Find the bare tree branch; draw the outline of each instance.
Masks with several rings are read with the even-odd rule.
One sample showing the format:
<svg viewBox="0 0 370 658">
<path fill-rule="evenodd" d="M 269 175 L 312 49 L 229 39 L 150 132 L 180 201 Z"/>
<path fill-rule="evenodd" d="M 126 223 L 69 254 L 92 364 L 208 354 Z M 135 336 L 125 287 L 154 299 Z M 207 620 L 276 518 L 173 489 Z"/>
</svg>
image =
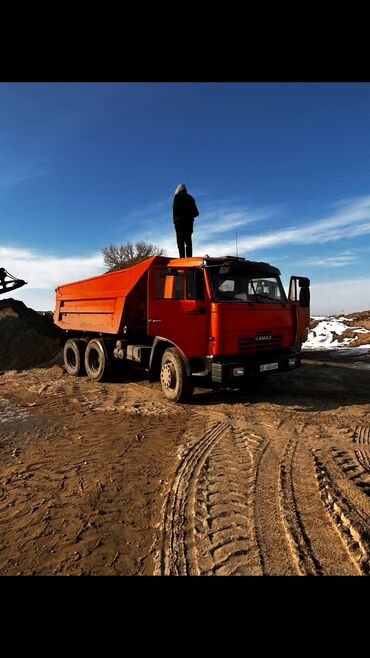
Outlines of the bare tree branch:
<svg viewBox="0 0 370 658">
<path fill-rule="evenodd" d="M 154 245 L 143 241 L 139 241 L 134 244 L 127 242 L 120 245 L 114 245 L 112 244 L 102 249 L 102 253 L 104 258 L 104 264 L 107 268 L 108 271 L 112 271 L 124 268 L 137 263 L 151 256 L 165 256 L 167 251 Z"/>
</svg>

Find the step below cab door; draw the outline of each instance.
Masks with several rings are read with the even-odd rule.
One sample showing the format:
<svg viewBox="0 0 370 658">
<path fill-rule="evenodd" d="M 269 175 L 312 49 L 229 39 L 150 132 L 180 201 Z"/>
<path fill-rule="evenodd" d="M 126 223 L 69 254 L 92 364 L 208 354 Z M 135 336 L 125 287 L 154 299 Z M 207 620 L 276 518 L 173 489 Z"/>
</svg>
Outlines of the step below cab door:
<svg viewBox="0 0 370 658">
<path fill-rule="evenodd" d="M 207 352 L 209 327 L 209 312 L 205 297 L 204 272 L 198 268 L 168 268 L 164 266 L 154 266 L 149 269 L 148 284 L 148 304 L 147 331 L 149 336 L 159 336 L 172 342 L 180 348 L 187 357 L 198 356 L 205 356 Z"/>
<path fill-rule="evenodd" d="M 289 288 L 289 300 L 293 305 L 295 312 L 295 341 L 297 346 L 301 346 L 302 341 L 306 340 L 305 331 L 308 329 L 310 321 L 310 281 L 307 277 L 291 276 Z"/>
</svg>

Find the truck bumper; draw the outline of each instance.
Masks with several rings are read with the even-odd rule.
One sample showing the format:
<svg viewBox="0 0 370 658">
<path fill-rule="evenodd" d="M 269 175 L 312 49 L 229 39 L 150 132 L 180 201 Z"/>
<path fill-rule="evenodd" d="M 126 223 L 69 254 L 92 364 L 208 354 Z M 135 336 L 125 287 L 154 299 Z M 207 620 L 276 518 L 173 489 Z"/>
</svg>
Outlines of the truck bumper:
<svg viewBox="0 0 370 658">
<path fill-rule="evenodd" d="M 244 382 L 262 375 L 288 371 L 300 367 L 301 363 L 301 359 L 299 354 L 292 354 L 292 355 L 276 358 L 272 358 L 268 360 L 248 362 L 230 361 L 220 363 L 216 362 L 212 362 L 211 373 L 212 382 L 226 384 L 235 384 Z"/>
</svg>

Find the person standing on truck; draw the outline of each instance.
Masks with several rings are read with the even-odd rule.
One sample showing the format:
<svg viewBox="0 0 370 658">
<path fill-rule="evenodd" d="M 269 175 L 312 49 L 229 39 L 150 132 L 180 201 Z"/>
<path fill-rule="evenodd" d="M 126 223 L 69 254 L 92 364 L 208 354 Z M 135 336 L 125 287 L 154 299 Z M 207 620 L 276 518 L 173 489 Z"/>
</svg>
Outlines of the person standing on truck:
<svg viewBox="0 0 370 658">
<path fill-rule="evenodd" d="M 177 186 L 174 194 L 173 205 L 173 220 L 176 232 L 177 244 L 180 258 L 188 257 L 192 257 L 192 238 L 194 218 L 198 216 L 199 212 L 196 205 L 195 200 L 187 191 L 186 185 L 182 183 Z"/>
</svg>

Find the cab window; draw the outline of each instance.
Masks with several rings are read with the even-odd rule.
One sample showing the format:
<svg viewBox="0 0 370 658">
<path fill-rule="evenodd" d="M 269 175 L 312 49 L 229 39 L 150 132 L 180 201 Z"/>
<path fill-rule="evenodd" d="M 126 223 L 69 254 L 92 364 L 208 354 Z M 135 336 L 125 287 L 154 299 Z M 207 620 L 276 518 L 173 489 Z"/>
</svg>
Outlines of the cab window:
<svg viewBox="0 0 370 658">
<path fill-rule="evenodd" d="M 177 299 L 200 300 L 204 299 L 204 279 L 203 272 L 198 269 L 189 270 L 159 269 L 154 271 L 154 295 L 156 299 Z"/>
<path fill-rule="evenodd" d="M 177 270 L 159 269 L 154 271 L 154 297 L 157 299 L 185 299 L 185 270 Z"/>
<path fill-rule="evenodd" d="M 184 270 L 179 270 L 173 278 L 172 295 L 172 299 L 185 299 L 185 278 L 184 274 L 185 274 Z"/>
<path fill-rule="evenodd" d="M 186 273 L 186 298 L 194 300 L 204 300 L 204 280 L 203 271 L 198 269 L 194 270 L 188 270 Z"/>
</svg>

